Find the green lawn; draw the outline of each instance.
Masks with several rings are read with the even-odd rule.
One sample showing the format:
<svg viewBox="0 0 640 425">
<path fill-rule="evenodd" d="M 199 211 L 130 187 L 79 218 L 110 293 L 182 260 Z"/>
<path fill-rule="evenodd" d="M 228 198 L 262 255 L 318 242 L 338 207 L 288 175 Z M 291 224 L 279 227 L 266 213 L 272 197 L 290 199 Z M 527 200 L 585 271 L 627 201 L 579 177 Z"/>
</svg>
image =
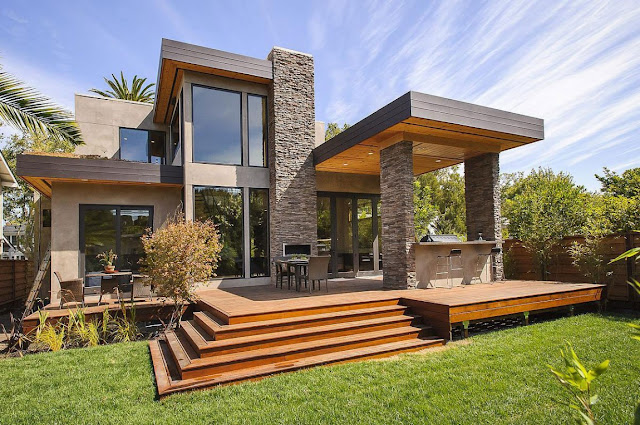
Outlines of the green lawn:
<svg viewBox="0 0 640 425">
<path fill-rule="evenodd" d="M 257 424 L 335 423 L 390 424 L 572 424 L 568 409 L 553 403 L 552 399 L 563 399 L 565 395 L 547 369 L 546 364 L 560 365 L 558 351 L 565 340 L 569 340 L 588 366 L 607 358 L 611 359 L 610 369 L 600 380 L 597 388 L 601 398 L 597 410 L 601 424 L 631 424 L 635 401 L 640 398 L 640 342 L 629 339 L 628 317 L 588 314 L 534 325 L 480 335 L 436 352 L 404 355 L 394 359 L 347 364 L 282 375 L 256 382 L 172 396 L 161 401 L 156 401 L 147 343 L 143 342 L 28 356 L 24 358 L 0 360 L 0 424 L 63 423 L 94 424 L 167 424 L 171 423 L 202 424 L 242 423 Z"/>
</svg>

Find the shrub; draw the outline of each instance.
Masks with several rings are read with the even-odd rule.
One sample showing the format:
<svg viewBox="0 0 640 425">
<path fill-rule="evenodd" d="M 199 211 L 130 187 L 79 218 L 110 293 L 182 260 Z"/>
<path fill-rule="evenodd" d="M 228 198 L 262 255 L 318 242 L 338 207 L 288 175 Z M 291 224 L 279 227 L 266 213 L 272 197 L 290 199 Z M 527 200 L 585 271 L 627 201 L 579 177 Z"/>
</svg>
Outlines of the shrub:
<svg viewBox="0 0 640 425">
<path fill-rule="evenodd" d="M 146 256 L 143 265 L 143 272 L 149 276 L 149 282 L 154 285 L 157 294 L 171 299 L 175 304 L 175 308 L 167 327 L 170 328 L 179 323 L 185 303 L 196 298 L 195 291 L 198 284 L 205 282 L 213 276 L 218 264 L 222 247 L 216 226 L 210 220 L 202 221 L 186 221 L 180 212 L 173 217 L 160 229 L 154 232 L 148 231 L 142 240 Z"/>
</svg>

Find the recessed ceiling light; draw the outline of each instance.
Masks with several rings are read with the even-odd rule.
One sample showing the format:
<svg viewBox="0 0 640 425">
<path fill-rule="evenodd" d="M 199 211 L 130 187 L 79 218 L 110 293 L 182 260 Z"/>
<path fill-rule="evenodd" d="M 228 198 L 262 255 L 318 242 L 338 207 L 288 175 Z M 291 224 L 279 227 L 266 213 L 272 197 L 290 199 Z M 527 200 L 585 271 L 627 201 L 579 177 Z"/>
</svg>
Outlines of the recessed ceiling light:
<svg viewBox="0 0 640 425">
<path fill-rule="evenodd" d="M 347 163 L 343 163 L 343 166 L 347 166 L 349 164 Z"/>
<path fill-rule="evenodd" d="M 368 152 L 368 155 L 372 155 L 375 153 L 371 152 Z"/>
<path fill-rule="evenodd" d="M 81 181 L 86 182 L 89 180 L 87 179 L 81 179 Z"/>
<path fill-rule="evenodd" d="M 440 159 L 436 159 L 435 161 L 436 163 L 440 163 L 442 161 Z"/>
</svg>

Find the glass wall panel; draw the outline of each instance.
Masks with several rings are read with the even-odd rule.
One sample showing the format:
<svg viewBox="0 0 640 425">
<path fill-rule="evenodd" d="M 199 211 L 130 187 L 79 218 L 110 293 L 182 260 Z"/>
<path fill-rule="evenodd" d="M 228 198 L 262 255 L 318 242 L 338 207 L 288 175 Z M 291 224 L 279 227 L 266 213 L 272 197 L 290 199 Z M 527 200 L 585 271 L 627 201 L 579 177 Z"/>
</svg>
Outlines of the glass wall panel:
<svg viewBox="0 0 640 425">
<path fill-rule="evenodd" d="M 182 145 L 182 135 L 181 128 L 182 122 L 181 118 L 183 114 L 182 113 L 183 102 L 182 101 L 182 93 L 180 99 L 174 111 L 170 127 L 170 138 L 171 160 L 173 164 L 176 160 L 176 158 L 180 153 Z M 181 159 L 180 159 L 176 165 L 181 165 Z"/>
<path fill-rule="evenodd" d="M 193 162 L 242 165 L 241 102 L 241 94 L 237 92 L 198 86 L 192 86 L 193 108 L 192 112 L 193 126 Z"/>
<path fill-rule="evenodd" d="M 238 188 L 206 187 L 194 187 L 194 217 L 201 220 L 210 219 L 218 226 L 223 246 L 220 256 L 221 256 L 216 273 L 217 277 L 244 277 L 243 260 L 243 208 L 242 189 Z"/>
<path fill-rule="evenodd" d="M 148 158 L 148 132 L 143 130 L 130 129 L 126 128 L 120 128 L 120 158 L 125 160 L 143 162 L 147 162 Z"/>
<path fill-rule="evenodd" d="M 165 163 L 165 133 L 160 131 L 155 131 L 136 129 L 120 128 L 120 158 L 126 160 L 131 161 L 161 164 Z"/>
<path fill-rule="evenodd" d="M 323 256 L 331 256 L 331 244 L 332 240 L 331 235 L 331 218 L 330 197 L 317 197 L 317 243 L 318 255 Z M 332 266 L 332 261 L 329 264 L 329 271 L 331 274 Z"/>
<path fill-rule="evenodd" d="M 248 95 L 248 126 L 249 148 L 249 166 L 267 167 L 267 108 L 266 97 L 253 95 Z"/>
<path fill-rule="evenodd" d="M 374 270 L 373 243 L 374 243 L 373 214 L 373 204 L 371 199 L 357 199 L 357 206 L 358 228 L 358 251 L 359 271 L 370 271 Z"/>
<path fill-rule="evenodd" d="M 379 263 L 379 270 L 382 270 L 383 265 L 382 250 L 382 227 L 381 206 L 381 202 L 379 198 L 376 203 L 377 221 L 377 227 L 378 225 L 377 234 L 378 243 Z"/>
<path fill-rule="evenodd" d="M 119 251 L 120 270 L 138 272 L 140 267 L 139 261 L 144 255 L 141 238 L 147 229 L 152 227 L 150 211 L 145 209 L 138 209 L 120 208 L 120 245 Z"/>
<path fill-rule="evenodd" d="M 353 214 L 352 200 L 349 198 L 344 198 L 336 197 L 336 215 L 335 219 L 336 231 L 336 237 L 335 246 L 337 261 L 337 272 L 348 272 L 353 271 L 354 267 L 353 260 L 353 232 L 352 228 Z"/>
<path fill-rule="evenodd" d="M 86 272 L 98 272 L 104 270 L 100 262 L 96 257 L 100 253 L 111 250 L 117 253 L 117 209 L 100 208 L 98 209 L 88 209 L 84 211 L 83 224 L 84 246 L 84 263 Z"/>
<path fill-rule="evenodd" d="M 251 258 L 250 269 L 251 277 L 270 276 L 269 253 L 269 193 L 268 189 L 249 189 L 249 212 L 250 240 Z"/>
</svg>

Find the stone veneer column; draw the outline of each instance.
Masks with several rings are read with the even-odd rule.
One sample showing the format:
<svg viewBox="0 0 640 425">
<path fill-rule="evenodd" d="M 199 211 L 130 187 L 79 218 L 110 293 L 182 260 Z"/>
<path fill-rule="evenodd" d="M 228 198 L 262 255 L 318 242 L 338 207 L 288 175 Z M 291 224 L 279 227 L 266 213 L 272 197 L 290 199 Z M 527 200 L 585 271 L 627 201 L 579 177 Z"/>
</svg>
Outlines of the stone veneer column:
<svg viewBox="0 0 640 425">
<path fill-rule="evenodd" d="M 275 47 L 267 57 L 273 64 L 273 81 L 269 88 L 268 104 L 269 120 L 269 133 L 268 148 L 270 175 L 270 257 L 282 256 L 283 243 L 294 244 L 312 244 L 312 254 L 317 253 L 317 205 L 316 178 L 312 152 L 315 142 L 314 60 L 311 55 Z M 275 272 L 272 267 L 272 281 L 275 281 Z"/>
<path fill-rule="evenodd" d="M 380 178 L 381 200 L 382 231 L 383 277 L 383 288 L 388 289 L 413 289 L 417 287 L 415 260 L 415 239 L 413 193 L 413 143 L 409 141 L 402 141 L 380 151 Z"/>
<path fill-rule="evenodd" d="M 465 160 L 464 165 L 467 237 L 468 241 L 477 240 L 480 232 L 485 240 L 497 240 L 497 246 L 502 247 L 501 210 L 499 164 L 499 153 L 487 153 Z M 503 269 L 502 254 L 496 257 L 496 280 L 503 280 Z"/>
</svg>

